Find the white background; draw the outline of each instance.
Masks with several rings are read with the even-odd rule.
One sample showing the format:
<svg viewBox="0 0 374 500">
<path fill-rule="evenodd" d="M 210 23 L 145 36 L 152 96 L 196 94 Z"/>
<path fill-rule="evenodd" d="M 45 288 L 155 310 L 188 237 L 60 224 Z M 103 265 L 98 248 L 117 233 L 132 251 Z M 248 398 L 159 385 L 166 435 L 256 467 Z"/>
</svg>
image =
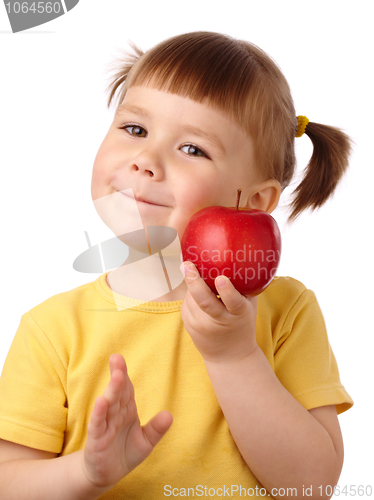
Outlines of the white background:
<svg viewBox="0 0 374 500">
<path fill-rule="evenodd" d="M 356 143 L 349 171 L 332 200 L 317 212 L 304 214 L 291 226 L 286 225 L 287 212 L 280 207 L 273 213 L 283 233 L 283 251 L 279 274 L 294 277 L 315 291 L 325 317 L 332 346 L 338 362 L 342 381 L 356 405 L 340 417 L 345 444 L 345 462 L 339 485 L 373 485 L 372 364 L 373 339 L 371 282 L 373 278 L 372 196 L 373 184 L 373 80 L 372 61 L 373 45 L 370 1 L 353 2 L 329 0 L 308 2 L 294 1 L 166 1 L 82 0 L 70 13 L 49 23 L 18 34 L 12 34 L 4 6 L 0 5 L 0 85 L 1 245 L 0 256 L 2 265 L 1 302 L 3 318 L 0 339 L 0 364 L 1 368 L 23 313 L 52 296 L 98 278 L 96 274 L 81 274 L 73 270 L 72 261 L 88 246 L 83 232 L 88 230 L 92 245 L 112 236 L 98 218 L 90 196 L 91 169 L 98 148 L 111 122 L 113 112 L 106 107 L 107 68 L 117 53 L 131 40 L 144 50 L 166 38 L 187 31 L 204 30 L 217 31 L 254 42 L 266 51 L 277 61 L 290 83 L 298 114 L 305 114 L 313 121 L 342 127 Z M 305 167 L 311 153 L 311 141 L 305 136 L 297 140 L 299 173 Z"/>
</svg>

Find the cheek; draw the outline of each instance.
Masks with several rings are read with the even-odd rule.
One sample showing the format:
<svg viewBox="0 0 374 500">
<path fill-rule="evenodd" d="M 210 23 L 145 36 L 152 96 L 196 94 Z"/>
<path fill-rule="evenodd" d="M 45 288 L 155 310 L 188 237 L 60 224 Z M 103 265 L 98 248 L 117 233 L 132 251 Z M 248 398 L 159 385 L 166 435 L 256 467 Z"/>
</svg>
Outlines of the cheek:
<svg viewBox="0 0 374 500">
<path fill-rule="evenodd" d="M 101 190 L 100 185 L 101 187 L 101 182 L 100 177 L 97 170 L 96 171 L 95 166 L 92 173 L 91 186 L 91 196 L 93 200 L 94 200 L 98 199 L 101 195 Z"/>
<path fill-rule="evenodd" d="M 115 169 L 121 158 L 123 154 L 122 148 L 120 147 L 116 131 L 110 128 L 107 134 L 103 140 L 97 152 L 94 162 L 94 171 L 103 176 L 107 173 L 111 172 Z"/>
<path fill-rule="evenodd" d="M 193 215 L 200 210 L 206 207 L 214 204 L 214 198 L 209 188 L 197 186 L 195 182 L 194 185 L 189 187 L 185 186 L 179 189 L 176 196 L 176 201 L 178 208 L 178 235 L 181 237 L 188 222 Z"/>
<path fill-rule="evenodd" d="M 195 213 L 203 208 L 210 206 L 219 204 L 220 197 L 219 193 L 223 191 L 224 188 L 221 186 L 217 186 L 210 178 L 207 182 L 198 181 L 193 183 L 190 188 L 183 191 L 183 199 L 186 211 L 191 214 Z"/>
<path fill-rule="evenodd" d="M 110 156 L 105 147 L 102 145 L 99 150 L 97 154 L 94 162 L 92 174 L 91 189 L 91 194 L 93 199 L 96 199 L 106 194 L 103 190 L 109 181 L 111 169 L 111 165 Z"/>
<path fill-rule="evenodd" d="M 96 174 L 103 176 L 106 171 L 110 170 L 111 160 L 111 148 L 107 145 L 105 141 L 100 147 L 95 157 L 93 169 Z"/>
<path fill-rule="evenodd" d="M 192 214 L 199 210 L 204 201 L 206 197 L 206 189 L 204 197 L 204 190 L 201 189 L 201 187 L 195 184 L 194 186 L 190 186 L 187 184 L 182 186 L 176 194 L 177 203 L 180 213 L 184 215 L 188 220 L 192 215 Z"/>
</svg>

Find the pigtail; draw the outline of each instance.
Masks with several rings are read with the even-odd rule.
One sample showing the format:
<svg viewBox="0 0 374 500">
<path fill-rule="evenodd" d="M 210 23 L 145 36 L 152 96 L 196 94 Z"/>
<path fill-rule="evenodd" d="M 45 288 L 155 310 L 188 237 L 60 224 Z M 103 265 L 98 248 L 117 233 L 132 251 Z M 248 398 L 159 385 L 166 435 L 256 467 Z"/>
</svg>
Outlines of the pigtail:
<svg viewBox="0 0 374 500">
<path fill-rule="evenodd" d="M 116 107 L 122 102 L 128 87 L 127 82 L 128 75 L 136 62 L 144 55 L 143 51 L 131 42 L 128 43 L 133 51 L 133 54 L 122 51 L 121 55 L 110 65 L 108 69 L 116 72 L 109 78 L 109 83 L 105 91 L 106 93 L 109 92 L 109 96 L 107 104 L 108 108 L 109 108 L 119 87 L 120 91 L 116 98 Z"/>
<path fill-rule="evenodd" d="M 313 151 L 312 156 L 305 170 L 304 177 L 302 181 L 293 192 L 294 199 L 291 205 L 292 211 L 289 220 L 291 221 L 297 218 L 303 210 L 310 208 L 313 210 L 323 205 L 333 193 L 337 185 L 343 176 L 347 169 L 352 148 L 352 141 L 343 131 L 337 128 L 316 123 L 309 122 L 305 130 L 305 134 L 309 136 L 313 144 Z"/>
</svg>

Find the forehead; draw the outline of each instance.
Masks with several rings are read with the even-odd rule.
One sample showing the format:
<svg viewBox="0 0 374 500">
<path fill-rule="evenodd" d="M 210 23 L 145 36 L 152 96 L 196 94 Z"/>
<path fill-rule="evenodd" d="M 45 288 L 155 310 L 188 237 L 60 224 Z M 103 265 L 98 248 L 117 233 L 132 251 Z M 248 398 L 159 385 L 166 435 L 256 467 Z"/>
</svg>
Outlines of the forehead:
<svg viewBox="0 0 374 500">
<path fill-rule="evenodd" d="M 175 106 L 179 106 L 199 108 L 208 108 L 224 114 L 224 111 L 223 111 L 207 98 L 198 100 L 191 98 L 191 96 L 175 92 L 148 84 L 144 85 L 133 85 L 128 88 L 121 103 L 116 110 L 120 110 L 129 106 L 129 102 L 136 101 L 140 101 L 150 104 L 155 101 L 168 100 Z"/>
</svg>

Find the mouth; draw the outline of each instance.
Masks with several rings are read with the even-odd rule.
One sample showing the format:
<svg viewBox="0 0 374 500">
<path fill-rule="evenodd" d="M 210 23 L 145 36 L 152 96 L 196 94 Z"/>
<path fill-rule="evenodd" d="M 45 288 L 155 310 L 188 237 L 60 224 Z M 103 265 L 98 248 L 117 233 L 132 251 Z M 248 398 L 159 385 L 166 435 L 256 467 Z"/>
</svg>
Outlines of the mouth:
<svg viewBox="0 0 374 500">
<path fill-rule="evenodd" d="M 163 205 L 154 201 L 149 200 L 144 198 L 135 196 L 136 197 L 131 196 L 130 194 L 126 194 L 125 192 L 121 191 L 122 194 L 129 198 L 133 199 L 138 203 L 146 205 L 157 206 L 165 207 L 165 205 Z"/>
</svg>

